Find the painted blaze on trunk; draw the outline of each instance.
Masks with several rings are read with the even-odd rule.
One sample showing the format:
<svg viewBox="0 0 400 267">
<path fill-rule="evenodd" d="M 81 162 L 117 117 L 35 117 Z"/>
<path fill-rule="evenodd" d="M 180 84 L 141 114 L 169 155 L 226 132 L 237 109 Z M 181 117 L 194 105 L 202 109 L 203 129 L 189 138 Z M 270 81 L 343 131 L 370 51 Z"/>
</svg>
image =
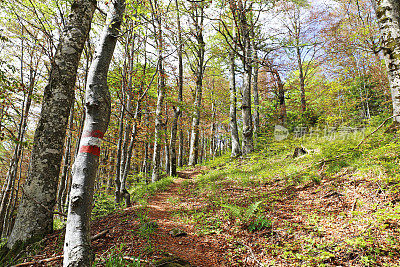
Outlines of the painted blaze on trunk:
<svg viewBox="0 0 400 267">
<path fill-rule="evenodd" d="M 89 73 L 85 96 L 86 116 L 78 155 L 74 164 L 69 206 L 65 237 L 64 250 L 64 266 L 92 266 L 94 258 L 90 246 L 90 217 L 92 208 L 95 180 L 99 162 L 101 140 L 108 127 L 111 109 L 111 98 L 107 83 L 107 74 L 119 33 L 120 26 L 122 22 L 122 18 L 125 8 L 125 0 L 114 0 L 107 15 L 107 22 L 97 47 L 95 57 L 92 63 Z"/>
</svg>

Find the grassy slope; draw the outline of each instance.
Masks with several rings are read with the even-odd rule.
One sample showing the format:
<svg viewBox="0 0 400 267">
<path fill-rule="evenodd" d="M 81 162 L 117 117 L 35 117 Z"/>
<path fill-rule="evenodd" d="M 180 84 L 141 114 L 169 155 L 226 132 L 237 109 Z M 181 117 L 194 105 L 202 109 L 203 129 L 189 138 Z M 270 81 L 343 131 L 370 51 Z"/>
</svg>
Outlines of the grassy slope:
<svg viewBox="0 0 400 267">
<path fill-rule="evenodd" d="M 186 180 L 181 194 L 175 200 L 169 200 L 182 207 L 175 214 L 176 220 L 196 224 L 199 234 L 208 235 L 223 235 L 227 246 L 226 258 L 232 265 L 249 264 L 259 262 L 273 266 L 306 265 L 334 266 L 338 265 L 353 266 L 400 266 L 400 168 L 399 164 L 400 146 L 398 142 L 399 135 L 385 134 L 380 131 L 368 139 L 356 152 L 352 150 L 359 141 L 356 137 L 344 140 L 337 139 L 332 141 L 322 139 L 300 140 L 288 140 L 278 143 L 268 143 L 259 151 L 245 158 L 231 161 L 227 155 L 206 163 L 210 171 L 194 180 Z M 294 159 L 290 156 L 295 148 L 301 145 L 312 152 L 307 155 Z M 329 161 L 340 155 L 345 155 L 336 160 Z"/>
<path fill-rule="evenodd" d="M 207 163 L 202 169 L 204 174 L 194 179 L 187 179 L 178 187 L 177 194 L 167 199 L 173 208 L 172 213 L 173 219 L 179 223 L 195 226 L 197 235 L 202 236 L 204 241 L 213 240 L 217 250 L 222 254 L 228 266 L 252 266 L 261 263 L 266 266 L 400 266 L 400 168 L 399 164 L 400 146 L 398 142 L 399 135 L 385 134 L 381 130 L 368 139 L 357 152 L 352 150 L 358 143 L 359 139 L 334 140 L 314 139 L 274 142 L 266 141 L 259 145 L 261 149 L 249 156 L 235 160 L 230 160 L 228 154 Z M 173 180 L 169 178 L 152 185 L 136 187 L 132 193 L 133 200 L 145 209 L 149 197 L 155 193 L 166 189 Z M 115 209 L 112 196 L 103 196 L 96 200 L 93 217 L 104 216 L 101 220 L 116 220 L 120 223 L 125 213 L 121 210 L 114 214 L 103 216 Z M 124 266 L 128 263 L 122 260 L 124 248 L 130 244 L 114 244 L 114 248 L 120 248 L 121 252 L 108 248 L 111 254 L 102 253 L 97 260 L 116 266 Z M 295 159 L 291 157 L 294 148 L 301 145 L 312 153 Z M 56 254 L 62 254 L 62 233 L 54 244 L 58 249 Z M 32 249 L 33 256 L 44 248 L 39 246 L 36 250 Z M 193 173 L 200 172 L 198 167 Z"/>
</svg>

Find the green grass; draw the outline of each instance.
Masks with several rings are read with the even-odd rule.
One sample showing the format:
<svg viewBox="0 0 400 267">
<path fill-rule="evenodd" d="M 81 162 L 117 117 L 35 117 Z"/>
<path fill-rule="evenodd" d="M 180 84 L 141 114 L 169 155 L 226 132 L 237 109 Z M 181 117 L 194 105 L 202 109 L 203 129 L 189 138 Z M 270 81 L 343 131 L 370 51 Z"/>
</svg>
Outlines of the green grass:
<svg viewBox="0 0 400 267">
<path fill-rule="evenodd" d="M 218 234 L 228 230 L 236 234 L 244 231 L 251 233 L 263 231 L 275 238 L 274 233 L 284 233 L 291 237 L 291 241 L 260 243 L 265 249 L 265 254 L 274 255 L 273 261 L 280 259 L 289 264 L 302 264 L 313 266 L 327 266 L 341 255 L 358 255 L 357 262 L 366 266 L 375 266 L 389 261 L 394 255 L 398 258 L 399 245 L 400 199 L 394 198 L 400 191 L 400 153 L 399 134 L 386 134 L 383 128 L 365 140 L 359 148 L 354 149 L 364 136 L 354 135 L 345 139 L 327 140 L 323 138 L 301 139 L 288 139 L 281 142 L 265 139 L 256 152 L 236 160 L 229 159 L 229 153 L 205 163 L 210 171 L 182 184 L 185 188 L 185 197 L 196 197 L 204 204 L 201 208 L 191 209 L 185 208 L 176 212 L 175 219 L 195 224 L 200 234 Z M 289 203 L 295 208 L 303 209 L 295 204 L 302 189 L 313 188 L 306 194 L 322 192 L 320 198 L 334 201 L 354 201 L 352 193 L 357 189 L 360 196 L 355 202 L 349 204 L 344 212 L 331 212 L 324 205 L 314 211 L 300 210 L 292 212 L 303 217 L 302 223 L 296 224 L 281 218 L 276 218 L 275 210 L 282 209 L 282 202 Z M 336 241 L 326 241 L 325 237 L 330 234 L 328 226 L 339 228 L 345 223 L 354 228 L 354 236 L 336 236 Z M 292 158 L 294 148 L 304 146 L 310 153 L 298 158 Z M 231 251 L 229 258 L 235 260 L 235 251 Z M 371 127 L 366 130 L 366 135 L 375 129 Z M 328 194 L 337 194 L 331 198 Z"/>
<path fill-rule="evenodd" d="M 130 190 L 130 193 L 132 197 L 133 201 L 134 201 L 143 205 L 147 204 L 148 199 L 157 192 L 166 190 L 170 185 L 173 181 L 173 177 L 166 177 L 156 182 L 148 184 L 139 184 Z"/>
</svg>

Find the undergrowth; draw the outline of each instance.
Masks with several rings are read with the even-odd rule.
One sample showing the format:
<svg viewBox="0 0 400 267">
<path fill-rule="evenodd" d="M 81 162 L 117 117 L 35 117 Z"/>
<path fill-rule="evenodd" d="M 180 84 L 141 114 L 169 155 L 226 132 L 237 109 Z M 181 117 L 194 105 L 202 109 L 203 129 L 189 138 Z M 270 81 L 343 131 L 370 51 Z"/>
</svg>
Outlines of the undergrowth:
<svg viewBox="0 0 400 267">
<path fill-rule="evenodd" d="M 138 203 L 141 205 L 146 205 L 149 198 L 157 192 L 163 191 L 167 189 L 170 184 L 172 183 L 173 179 L 172 177 L 166 177 L 156 182 L 148 184 L 142 183 L 137 183 L 134 187 L 130 189 L 131 201 Z M 93 220 L 111 213 L 119 209 L 123 206 L 123 203 L 115 203 L 115 197 L 104 192 L 95 195 L 94 200 L 94 206 L 92 210 L 92 218 Z"/>
<path fill-rule="evenodd" d="M 281 142 L 275 142 L 270 138 L 258 145 L 258 151 L 235 160 L 230 159 L 227 154 L 205 163 L 209 171 L 193 180 L 185 182 L 185 198 L 195 197 L 200 203 L 196 209 L 181 208 L 176 211 L 175 219 L 196 224 L 199 234 L 219 234 L 223 232 L 231 234 L 229 242 L 235 244 L 238 233 L 246 232 L 250 236 L 259 232 L 264 233 L 264 237 L 257 239 L 257 249 L 264 257 L 266 262 L 286 264 L 330 266 L 339 264 L 361 264 L 367 266 L 400 266 L 400 171 L 399 158 L 400 154 L 399 133 L 388 134 L 382 129 L 365 139 L 363 144 L 357 147 L 361 140 L 375 128 L 366 128 L 364 135 L 356 134 L 334 139 L 320 138 L 288 139 Z M 293 152 L 296 147 L 304 147 L 309 153 L 299 157 L 293 157 Z M 229 255 L 228 260 L 235 262 L 235 253 L 244 253 L 238 246 Z M 184 198 L 175 203 L 185 202 Z"/>
</svg>

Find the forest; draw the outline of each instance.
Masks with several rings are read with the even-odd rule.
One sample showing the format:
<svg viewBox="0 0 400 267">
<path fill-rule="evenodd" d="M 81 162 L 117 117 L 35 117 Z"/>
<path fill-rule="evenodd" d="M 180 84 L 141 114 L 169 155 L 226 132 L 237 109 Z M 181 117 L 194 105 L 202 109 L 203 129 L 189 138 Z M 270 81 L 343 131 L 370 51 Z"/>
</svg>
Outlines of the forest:
<svg viewBox="0 0 400 267">
<path fill-rule="evenodd" d="M 400 3 L 396 0 L 64 0 L 10 0 L 0 2 L 0 266 L 342 266 L 400 266 Z"/>
</svg>

